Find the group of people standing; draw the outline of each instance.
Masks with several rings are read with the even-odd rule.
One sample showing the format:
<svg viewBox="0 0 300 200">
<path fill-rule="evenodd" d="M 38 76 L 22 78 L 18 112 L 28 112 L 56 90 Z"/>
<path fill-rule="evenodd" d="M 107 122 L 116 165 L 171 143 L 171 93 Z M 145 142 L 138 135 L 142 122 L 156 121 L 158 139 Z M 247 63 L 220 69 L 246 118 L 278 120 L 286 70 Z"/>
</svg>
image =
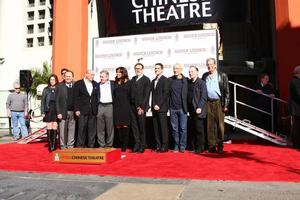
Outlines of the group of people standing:
<svg viewBox="0 0 300 200">
<path fill-rule="evenodd" d="M 47 123 L 47 133 L 50 152 L 55 149 L 55 140 L 59 126 L 60 148 L 87 147 L 92 148 L 98 146 L 102 148 L 107 147 L 113 147 L 115 132 L 118 136 L 119 145 L 122 151 L 126 151 L 128 146 L 130 129 L 134 140 L 132 152 L 143 153 L 146 147 L 146 113 L 151 107 L 155 145 L 155 152 L 167 152 L 169 148 L 169 127 L 167 114 L 169 110 L 172 136 L 174 140 L 173 152 L 185 152 L 187 145 L 187 132 L 189 128 L 189 138 L 191 138 L 191 148 L 197 153 L 204 152 L 206 137 L 209 152 L 223 153 L 224 127 L 224 114 L 227 110 L 229 102 L 229 94 L 228 79 L 226 74 L 217 71 L 216 60 L 210 57 L 207 61 L 208 72 L 203 75 L 202 79 L 198 77 L 198 68 L 194 66 L 189 67 L 189 79 L 182 74 L 183 68 L 179 63 L 173 66 L 173 76 L 168 78 L 163 75 L 164 67 L 162 63 L 156 63 L 154 69 L 156 76 L 152 81 L 144 74 L 144 67 L 142 63 L 138 63 L 134 66 L 135 76 L 129 79 L 127 69 L 123 67 L 116 68 L 116 76 L 114 81 L 109 81 L 109 72 L 104 70 L 100 72 L 100 83 L 94 82 L 94 72 L 88 69 L 84 78 L 74 83 L 73 79 L 74 75 L 72 71 L 65 69 L 61 70 L 64 80 L 59 83 L 56 75 L 52 74 L 49 79 L 48 86 L 44 89 L 42 97 L 42 112 Z M 207 119 L 207 137 L 206 132 L 206 117 Z M 188 121 L 188 112 L 190 116 Z M 75 122 L 77 118 L 77 127 Z M 75 137 L 75 128 L 77 132 Z"/>
<path fill-rule="evenodd" d="M 59 144 L 61 149 L 77 147 L 111 147 L 116 146 L 114 141 L 118 141 L 122 151 L 126 151 L 128 146 L 130 129 L 134 140 L 133 152 L 144 153 L 146 146 L 146 113 L 151 107 L 155 147 L 154 151 L 163 153 L 169 151 L 169 123 L 167 114 L 169 111 L 171 128 L 170 134 L 174 141 L 173 152 L 185 152 L 188 142 L 194 153 L 200 153 L 207 149 L 212 153 L 223 153 L 224 121 L 225 114 L 228 110 L 229 98 L 228 75 L 218 71 L 215 59 L 209 58 L 206 63 L 208 71 L 199 79 L 198 68 L 194 66 L 189 66 L 189 79 L 182 74 L 183 68 L 179 63 L 173 66 L 173 76 L 168 78 L 163 75 L 164 67 L 162 63 L 155 63 L 154 70 L 156 77 L 151 81 L 144 73 L 144 67 L 142 63 L 137 63 L 134 67 L 135 75 L 130 81 L 126 67 L 116 67 L 116 76 L 114 81 L 109 80 L 109 72 L 104 70 L 100 72 L 100 83 L 94 82 L 94 72 L 88 69 L 83 79 L 75 82 L 73 72 L 65 68 L 60 71 L 64 81 L 60 82 L 55 74 L 50 75 L 47 87 L 43 90 L 41 108 L 43 119 L 47 124 L 47 134 L 49 151 L 55 150 L 57 136 L 59 130 Z M 12 120 L 14 140 L 19 140 L 19 125 L 23 138 L 29 134 L 25 122 L 25 117 L 27 113 L 27 97 L 20 92 L 20 84 L 14 83 L 15 92 L 9 95 L 6 102 L 7 114 Z M 289 85 L 290 98 L 289 105 L 292 118 L 292 141 L 295 148 L 299 148 L 300 144 L 299 135 L 299 113 L 300 103 L 299 82 L 300 66 L 294 69 L 294 76 Z M 269 78 L 264 75 L 261 80 Z M 113 137 L 117 135 L 118 139 Z"/>
</svg>

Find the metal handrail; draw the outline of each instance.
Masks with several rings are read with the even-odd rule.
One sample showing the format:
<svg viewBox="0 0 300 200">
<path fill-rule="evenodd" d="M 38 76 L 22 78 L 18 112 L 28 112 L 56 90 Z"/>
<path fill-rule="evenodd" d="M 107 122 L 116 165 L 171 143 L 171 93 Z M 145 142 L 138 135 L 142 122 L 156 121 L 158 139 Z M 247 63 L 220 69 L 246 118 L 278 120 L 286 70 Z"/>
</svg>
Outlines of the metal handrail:
<svg viewBox="0 0 300 200">
<path fill-rule="evenodd" d="M 237 104 L 239 104 L 255 110 L 266 114 L 270 116 L 271 116 L 271 123 L 272 133 L 274 133 L 274 100 L 285 104 L 289 103 L 279 98 L 262 93 L 259 92 L 253 89 L 238 83 L 231 81 L 228 82 L 233 85 L 234 89 L 234 116 L 237 120 Z M 236 90 L 238 86 L 239 87 L 263 96 L 270 98 L 271 102 L 271 112 L 268 112 L 255 107 L 247 104 L 243 102 L 237 100 L 237 94 Z"/>
</svg>

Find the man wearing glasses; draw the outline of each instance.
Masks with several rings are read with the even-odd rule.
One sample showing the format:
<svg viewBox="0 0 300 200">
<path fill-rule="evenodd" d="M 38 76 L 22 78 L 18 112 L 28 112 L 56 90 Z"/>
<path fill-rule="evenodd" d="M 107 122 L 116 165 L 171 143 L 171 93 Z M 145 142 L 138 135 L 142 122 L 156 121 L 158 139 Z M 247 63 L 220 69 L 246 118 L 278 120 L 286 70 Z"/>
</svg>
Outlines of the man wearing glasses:
<svg viewBox="0 0 300 200">
<path fill-rule="evenodd" d="M 28 136 L 28 130 L 25 123 L 25 117 L 27 114 L 27 98 L 25 94 L 20 93 L 20 84 L 15 82 L 14 86 L 15 92 L 12 93 L 8 96 L 6 104 L 7 112 L 7 116 L 11 118 L 12 122 L 13 130 L 13 134 L 14 140 L 16 140 L 20 139 L 20 136 L 18 131 L 19 127 L 19 123 L 20 124 L 22 137 L 24 137 Z"/>
<path fill-rule="evenodd" d="M 143 153 L 146 145 L 146 127 L 145 123 L 146 117 L 146 113 L 149 108 L 149 103 L 150 87 L 151 83 L 149 78 L 143 74 L 144 67 L 142 63 L 137 63 L 134 67 L 136 76 L 132 77 L 132 81 L 130 93 L 131 113 L 131 126 L 134 139 L 134 145 L 133 152 Z"/>
</svg>

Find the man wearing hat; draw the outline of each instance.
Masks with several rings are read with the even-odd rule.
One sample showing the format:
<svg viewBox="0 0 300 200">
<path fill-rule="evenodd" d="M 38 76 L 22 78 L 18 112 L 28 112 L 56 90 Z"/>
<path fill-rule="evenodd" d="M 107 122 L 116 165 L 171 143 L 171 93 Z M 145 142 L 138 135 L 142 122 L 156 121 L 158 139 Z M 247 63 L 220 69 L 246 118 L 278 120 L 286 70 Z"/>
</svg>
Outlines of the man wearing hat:
<svg viewBox="0 0 300 200">
<path fill-rule="evenodd" d="M 292 137 L 293 147 L 299 149 L 300 149 L 300 66 L 296 66 L 293 73 L 294 74 L 292 80 L 290 81 L 289 88 L 289 110 L 292 117 Z"/>
</svg>

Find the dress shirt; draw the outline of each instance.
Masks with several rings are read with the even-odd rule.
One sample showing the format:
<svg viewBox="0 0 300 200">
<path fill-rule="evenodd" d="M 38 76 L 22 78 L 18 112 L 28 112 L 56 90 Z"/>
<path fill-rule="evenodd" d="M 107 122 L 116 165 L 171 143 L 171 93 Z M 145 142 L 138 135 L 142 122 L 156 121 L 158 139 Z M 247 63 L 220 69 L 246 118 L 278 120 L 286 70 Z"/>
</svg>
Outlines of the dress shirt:
<svg viewBox="0 0 300 200">
<path fill-rule="evenodd" d="M 156 86 L 159 80 L 162 75 L 158 75 L 155 80 L 154 83 L 154 88 L 156 88 Z"/>
<path fill-rule="evenodd" d="M 206 79 L 206 83 L 208 95 L 209 100 L 210 99 L 220 99 L 221 94 L 219 86 L 218 77 L 218 73 L 213 73 L 215 74 L 208 75 Z"/>
<path fill-rule="evenodd" d="M 100 102 L 103 103 L 112 103 L 112 101 L 111 86 L 110 81 L 107 81 L 107 82 L 103 84 L 101 82 L 100 85 Z"/>
<path fill-rule="evenodd" d="M 85 78 L 84 77 L 84 82 L 86 86 L 88 92 L 91 97 L 91 95 L 93 90 L 93 86 L 92 82 Z"/>
<path fill-rule="evenodd" d="M 142 75 L 144 74 L 142 74 L 138 76 L 136 80 L 137 81 L 144 76 Z"/>
<path fill-rule="evenodd" d="M 66 83 L 66 85 L 68 88 L 72 88 L 72 83 Z"/>
</svg>

